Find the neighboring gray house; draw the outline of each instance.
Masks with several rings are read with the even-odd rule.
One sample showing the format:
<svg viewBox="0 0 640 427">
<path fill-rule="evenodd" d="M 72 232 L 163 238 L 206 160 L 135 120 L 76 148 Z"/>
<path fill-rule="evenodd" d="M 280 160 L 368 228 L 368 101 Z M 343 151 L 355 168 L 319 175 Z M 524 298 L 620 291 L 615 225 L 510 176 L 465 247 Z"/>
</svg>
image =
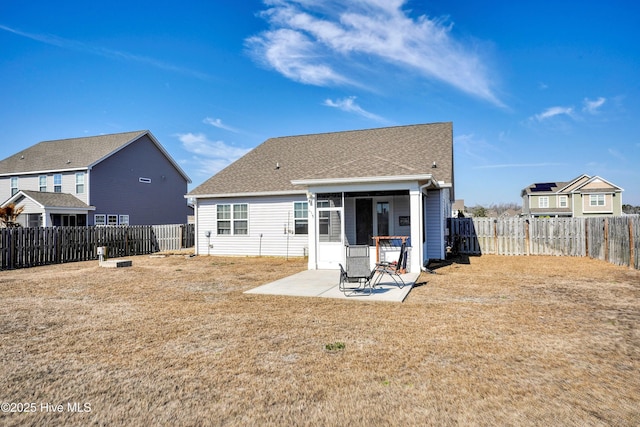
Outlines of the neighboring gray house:
<svg viewBox="0 0 640 427">
<path fill-rule="evenodd" d="M 454 197 L 453 150 L 452 123 L 436 123 L 363 130 L 273 138 L 266 141 L 186 195 L 194 200 L 196 229 L 196 254 L 241 255 L 309 256 L 309 269 L 335 268 L 344 261 L 345 244 L 373 245 L 373 236 L 405 236 L 410 239 L 409 271 L 418 271 L 427 260 L 445 258 L 445 229 Z"/>
<path fill-rule="evenodd" d="M 622 195 L 623 189 L 612 183 L 598 176 L 591 176 L 584 174 L 567 182 L 553 182 L 537 183 L 530 185 L 521 191 L 523 202 L 522 214 L 526 216 L 537 217 L 578 217 L 601 216 L 617 216 L 622 215 Z"/>
<path fill-rule="evenodd" d="M 19 219 L 23 226 L 136 225 L 186 223 L 191 210 L 184 199 L 190 179 L 148 130 L 133 132 L 41 142 L 0 161 L 0 193 L 1 207 L 12 203 L 26 208 Z"/>
</svg>

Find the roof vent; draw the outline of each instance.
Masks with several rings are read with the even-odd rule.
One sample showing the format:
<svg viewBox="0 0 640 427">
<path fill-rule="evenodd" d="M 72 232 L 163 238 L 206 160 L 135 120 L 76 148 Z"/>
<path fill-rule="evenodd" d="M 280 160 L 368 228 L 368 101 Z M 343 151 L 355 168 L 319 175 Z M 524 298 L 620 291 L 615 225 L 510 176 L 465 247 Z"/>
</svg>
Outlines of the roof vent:
<svg viewBox="0 0 640 427">
<path fill-rule="evenodd" d="M 434 160 L 431 167 L 433 168 L 437 168 L 436 160 L 435 162 Z"/>
<path fill-rule="evenodd" d="M 69 161 L 68 159 L 66 163 L 68 164 L 72 163 L 71 162 L 70 158 Z"/>
<path fill-rule="evenodd" d="M 279 162 L 276 162 L 276 164 L 275 169 L 277 170 L 281 169 L 280 168 Z"/>
<path fill-rule="evenodd" d="M 20 159 L 23 160 L 24 159 L 24 155 L 21 155 Z"/>
</svg>

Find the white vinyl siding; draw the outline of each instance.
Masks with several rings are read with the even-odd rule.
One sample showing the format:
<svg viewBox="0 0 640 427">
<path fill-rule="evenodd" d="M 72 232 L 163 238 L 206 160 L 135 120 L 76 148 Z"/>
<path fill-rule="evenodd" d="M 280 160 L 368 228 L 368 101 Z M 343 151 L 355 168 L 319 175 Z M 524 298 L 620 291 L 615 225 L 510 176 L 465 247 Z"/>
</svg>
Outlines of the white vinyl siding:
<svg viewBox="0 0 640 427">
<path fill-rule="evenodd" d="M 13 189 L 19 190 L 44 191 L 44 183 L 46 186 L 46 191 L 72 194 L 84 203 L 90 204 L 88 201 L 88 188 L 89 176 L 87 172 L 80 172 L 84 176 L 83 193 L 76 194 L 76 171 L 60 173 L 53 173 L 48 175 L 38 174 L 32 174 L 0 178 L 0 199 L 5 200 L 12 196 Z"/>
<path fill-rule="evenodd" d="M 294 215 L 293 210 L 295 201 L 306 201 L 306 195 L 288 197 L 284 196 L 225 199 L 199 199 L 197 205 L 197 246 L 196 250 L 199 255 L 242 255 L 255 256 L 259 255 L 272 256 L 302 256 L 307 254 L 308 246 L 308 235 L 299 235 L 283 232 L 288 229 L 293 231 L 294 223 Z M 242 235 L 226 234 L 218 234 L 218 205 L 240 205 L 244 203 L 247 207 L 247 234 Z M 205 236 L 210 231 L 210 238 Z M 245 221 L 243 218 L 237 221 Z"/>
</svg>

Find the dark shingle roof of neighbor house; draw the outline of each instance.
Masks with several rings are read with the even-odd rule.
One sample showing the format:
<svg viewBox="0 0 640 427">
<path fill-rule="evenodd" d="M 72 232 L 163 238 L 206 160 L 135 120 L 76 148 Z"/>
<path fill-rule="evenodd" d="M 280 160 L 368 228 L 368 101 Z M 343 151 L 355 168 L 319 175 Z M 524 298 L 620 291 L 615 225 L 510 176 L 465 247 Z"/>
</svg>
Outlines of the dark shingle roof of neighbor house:
<svg viewBox="0 0 640 427">
<path fill-rule="evenodd" d="M 304 187 L 292 184 L 291 180 L 334 179 L 403 176 L 430 174 L 438 181 L 453 184 L 453 131 L 451 122 L 446 122 L 316 134 L 273 138 L 269 139 L 191 191 L 189 195 L 210 195 L 304 191 Z M 431 167 L 435 161 L 437 168 Z"/>
<path fill-rule="evenodd" d="M 47 141 L 40 142 L 0 161 L 0 174 L 21 173 L 40 171 L 67 170 L 77 168 L 86 168 L 143 135 L 149 131 L 136 131 L 124 133 Z"/>
<path fill-rule="evenodd" d="M 21 192 L 43 206 L 47 207 L 70 208 L 90 208 L 90 206 L 71 194 L 65 193 L 43 192 L 28 190 L 21 190 Z"/>
<path fill-rule="evenodd" d="M 87 137 L 56 140 L 40 142 L 0 161 L 0 175 L 82 169 L 96 164 L 145 135 L 148 135 L 151 140 L 188 182 L 192 181 L 148 130 L 136 131 Z"/>
</svg>

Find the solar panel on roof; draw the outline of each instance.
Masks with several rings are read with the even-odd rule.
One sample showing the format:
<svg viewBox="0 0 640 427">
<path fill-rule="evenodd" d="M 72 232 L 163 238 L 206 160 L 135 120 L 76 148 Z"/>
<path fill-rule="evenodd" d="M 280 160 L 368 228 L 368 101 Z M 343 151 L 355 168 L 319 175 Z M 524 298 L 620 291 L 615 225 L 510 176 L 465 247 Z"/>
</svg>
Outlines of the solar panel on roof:
<svg viewBox="0 0 640 427">
<path fill-rule="evenodd" d="M 550 182 L 548 183 L 536 183 L 531 189 L 532 192 L 536 192 L 551 191 L 552 187 L 556 187 L 556 182 Z"/>
</svg>

